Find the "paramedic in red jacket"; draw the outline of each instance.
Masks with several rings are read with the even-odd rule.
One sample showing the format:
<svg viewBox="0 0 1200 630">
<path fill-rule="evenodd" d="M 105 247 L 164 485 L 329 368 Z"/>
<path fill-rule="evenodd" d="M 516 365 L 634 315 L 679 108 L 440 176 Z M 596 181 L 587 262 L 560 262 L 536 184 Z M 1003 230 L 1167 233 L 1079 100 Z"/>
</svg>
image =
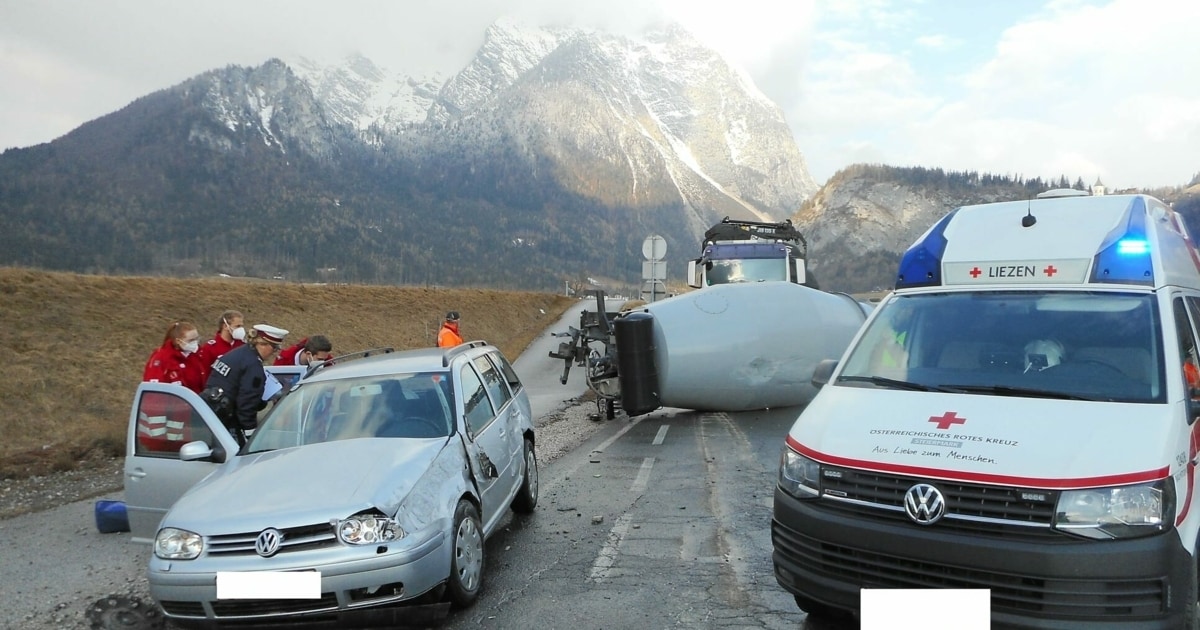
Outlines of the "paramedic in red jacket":
<svg viewBox="0 0 1200 630">
<path fill-rule="evenodd" d="M 198 393 L 204 388 L 206 370 L 199 357 L 199 333 L 195 325 L 186 321 L 176 321 L 167 329 L 163 342 L 150 356 L 144 368 L 143 381 L 149 381 L 179 384 Z"/>
<path fill-rule="evenodd" d="M 217 323 L 217 330 L 213 338 L 201 345 L 199 352 L 199 358 L 204 370 L 203 374 L 205 381 L 211 371 L 213 362 L 221 356 L 233 349 L 244 344 L 246 333 L 243 323 L 243 316 L 241 312 L 234 310 L 227 310 L 221 316 Z"/>
<path fill-rule="evenodd" d="M 325 335 L 314 335 L 300 340 L 299 343 L 282 350 L 273 364 L 277 366 L 286 366 L 290 365 L 301 366 L 308 366 L 314 361 L 328 361 L 332 356 L 332 343 Z"/>
</svg>

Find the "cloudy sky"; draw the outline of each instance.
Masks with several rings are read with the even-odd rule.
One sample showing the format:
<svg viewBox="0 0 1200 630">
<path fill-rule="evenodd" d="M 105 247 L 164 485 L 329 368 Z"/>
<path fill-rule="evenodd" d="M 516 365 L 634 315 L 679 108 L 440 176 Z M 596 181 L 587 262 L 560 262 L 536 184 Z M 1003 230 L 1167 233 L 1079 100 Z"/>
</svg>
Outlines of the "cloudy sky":
<svg viewBox="0 0 1200 630">
<path fill-rule="evenodd" d="M 677 21 L 743 68 L 782 109 L 818 184 L 851 163 L 866 162 L 1031 176 L 1101 179 L 1111 187 L 1182 185 L 1200 170 L 1200 39 L 1193 30 L 1200 21 L 1200 2 L 1189 0 L 565 0 L 345 0 L 206 0 L 200 3 L 153 0 L 0 0 L 0 149 L 48 142 L 139 97 L 227 64 L 256 65 L 273 56 L 332 60 L 357 50 L 388 69 L 419 74 L 437 71 L 449 76 L 472 58 L 487 25 L 503 14 L 539 25 L 572 25 L 630 34 L 667 19 Z"/>
</svg>

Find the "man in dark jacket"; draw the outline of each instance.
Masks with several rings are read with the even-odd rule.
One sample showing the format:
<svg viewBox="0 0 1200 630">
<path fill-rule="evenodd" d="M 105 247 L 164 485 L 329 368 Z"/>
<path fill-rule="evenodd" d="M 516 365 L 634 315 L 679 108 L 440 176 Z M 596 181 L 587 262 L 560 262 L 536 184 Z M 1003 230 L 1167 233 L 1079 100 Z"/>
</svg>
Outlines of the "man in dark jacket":
<svg viewBox="0 0 1200 630">
<path fill-rule="evenodd" d="M 267 405 L 265 393 L 267 378 L 263 365 L 280 351 L 287 330 L 264 324 L 254 325 L 247 339 L 247 343 L 224 354 L 213 363 L 211 372 L 206 383 L 206 399 L 219 401 L 216 410 L 221 419 L 242 445 L 245 441 L 245 437 L 257 428 L 257 413 Z"/>
</svg>

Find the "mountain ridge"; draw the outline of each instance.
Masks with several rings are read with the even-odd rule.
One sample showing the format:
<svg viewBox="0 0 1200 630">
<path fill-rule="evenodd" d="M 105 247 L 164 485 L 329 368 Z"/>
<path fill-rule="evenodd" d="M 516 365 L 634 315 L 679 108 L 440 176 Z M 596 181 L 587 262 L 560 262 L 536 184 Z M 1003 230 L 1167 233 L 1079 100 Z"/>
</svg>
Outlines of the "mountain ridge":
<svg viewBox="0 0 1200 630">
<path fill-rule="evenodd" d="M 705 227 L 725 216 L 783 218 L 816 188 L 780 112 L 733 68 L 679 30 L 637 41 L 596 32 L 538 30 L 503 22 L 494 25 L 475 59 L 434 92 L 435 79 L 390 74 L 359 55 L 336 67 L 271 59 L 256 67 L 226 66 L 147 95 L 50 143 L 0 154 L 0 263 L 83 272 L 227 274 L 396 283 L 489 284 L 518 288 L 557 287 L 562 280 L 589 275 L 636 283 L 637 247 L 646 235 L 660 232 L 682 252 L 692 248 Z M 462 255 L 487 263 L 483 269 L 465 269 Z"/>
</svg>

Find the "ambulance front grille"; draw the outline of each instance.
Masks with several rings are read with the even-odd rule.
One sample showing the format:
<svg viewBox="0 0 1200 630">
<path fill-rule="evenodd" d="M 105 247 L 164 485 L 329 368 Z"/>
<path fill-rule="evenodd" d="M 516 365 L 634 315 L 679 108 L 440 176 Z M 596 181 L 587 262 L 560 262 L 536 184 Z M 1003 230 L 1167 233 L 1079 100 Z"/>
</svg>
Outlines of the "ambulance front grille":
<svg viewBox="0 0 1200 630">
<path fill-rule="evenodd" d="M 1042 490 L 1033 491 L 1010 487 L 981 485 L 884 474 L 822 465 L 822 497 L 830 500 L 831 508 L 851 511 L 885 520 L 907 520 L 904 511 L 904 495 L 916 483 L 928 483 L 938 488 L 946 500 L 946 514 L 937 526 L 967 530 L 976 533 L 1003 536 L 1068 538 L 1051 528 L 1059 492 Z"/>
<path fill-rule="evenodd" d="M 785 583 L 794 579 L 787 566 L 801 567 L 806 574 L 861 588 L 941 588 L 990 590 L 991 612 L 1034 616 L 1045 619 L 1107 621 L 1119 619 L 1129 622 L 1159 617 L 1167 611 L 1169 589 L 1166 577 L 1154 577 L 1100 580 L 1096 579 L 1038 578 L 1017 574 L 942 563 L 870 550 L 854 545 L 825 542 L 782 524 L 777 520 L 772 522 L 772 539 L 776 554 L 789 560 L 786 565 L 775 564 Z"/>
</svg>

